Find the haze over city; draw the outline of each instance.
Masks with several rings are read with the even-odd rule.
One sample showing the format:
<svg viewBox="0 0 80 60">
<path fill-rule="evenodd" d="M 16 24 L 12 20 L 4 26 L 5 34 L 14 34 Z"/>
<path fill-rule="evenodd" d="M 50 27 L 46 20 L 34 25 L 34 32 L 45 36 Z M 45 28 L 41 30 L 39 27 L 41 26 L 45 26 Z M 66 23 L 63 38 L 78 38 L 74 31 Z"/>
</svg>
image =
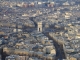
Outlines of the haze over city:
<svg viewBox="0 0 80 60">
<path fill-rule="evenodd" d="M 0 0 L 0 60 L 80 60 L 80 0 Z"/>
</svg>

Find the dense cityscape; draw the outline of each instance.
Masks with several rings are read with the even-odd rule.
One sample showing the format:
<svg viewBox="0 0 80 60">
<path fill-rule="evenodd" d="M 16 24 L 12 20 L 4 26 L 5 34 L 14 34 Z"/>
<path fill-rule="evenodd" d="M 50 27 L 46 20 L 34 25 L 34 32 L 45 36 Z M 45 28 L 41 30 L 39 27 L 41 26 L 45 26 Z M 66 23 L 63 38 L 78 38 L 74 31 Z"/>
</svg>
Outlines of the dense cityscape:
<svg viewBox="0 0 80 60">
<path fill-rule="evenodd" d="M 78 0 L 45 0 L 0 0 L 0 60 L 80 60 L 80 1 Z"/>
</svg>

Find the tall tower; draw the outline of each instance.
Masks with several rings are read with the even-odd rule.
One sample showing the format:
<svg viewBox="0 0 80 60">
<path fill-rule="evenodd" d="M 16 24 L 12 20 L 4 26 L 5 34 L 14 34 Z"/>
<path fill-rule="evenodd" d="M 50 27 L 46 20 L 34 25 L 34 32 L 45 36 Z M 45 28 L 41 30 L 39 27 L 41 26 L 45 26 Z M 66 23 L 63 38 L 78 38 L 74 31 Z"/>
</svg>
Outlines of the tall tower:
<svg viewBox="0 0 80 60">
<path fill-rule="evenodd" d="M 38 32 L 42 32 L 42 22 L 38 22 L 37 24 Z"/>
</svg>

